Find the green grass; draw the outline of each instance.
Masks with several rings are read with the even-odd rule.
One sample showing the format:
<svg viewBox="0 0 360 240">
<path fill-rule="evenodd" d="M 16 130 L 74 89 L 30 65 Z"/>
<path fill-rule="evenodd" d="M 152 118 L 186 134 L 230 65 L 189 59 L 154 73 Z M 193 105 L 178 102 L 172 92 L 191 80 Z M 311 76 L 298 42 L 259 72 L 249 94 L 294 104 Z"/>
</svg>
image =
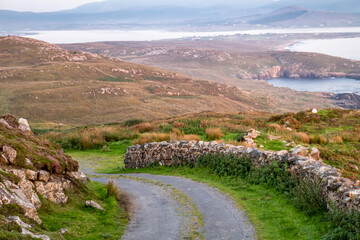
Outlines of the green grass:
<svg viewBox="0 0 360 240">
<path fill-rule="evenodd" d="M 64 235 L 65 239 L 85 239 L 89 240 L 106 239 L 118 239 L 122 236 L 128 221 L 127 215 L 122 208 L 119 207 L 118 203 L 114 197 L 107 197 L 106 187 L 99 183 L 91 182 L 88 185 L 89 189 L 96 194 L 92 195 L 82 194 L 74 192 L 68 192 L 69 202 L 62 207 L 45 201 L 46 202 L 39 212 L 39 215 L 43 222 L 45 230 L 38 231 L 48 235 L 52 239 L 63 239 L 58 232 L 62 228 L 67 228 L 69 232 Z M 105 211 L 95 210 L 85 206 L 85 200 L 96 200 L 100 205 L 104 207 Z"/>
<path fill-rule="evenodd" d="M 232 140 L 236 140 L 239 133 L 226 133 L 223 137 L 222 139 L 225 141 Z"/>
<path fill-rule="evenodd" d="M 116 142 L 111 142 L 107 143 L 108 150 L 103 153 L 103 149 L 91 149 L 86 151 L 76 150 L 69 150 L 65 153 L 71 156 L 76 160 L 79 161 L 82 166 L 86 168 L 90 168 L 97 172 L 102 172 L 111 170 L 117 168 L 122 168 L 124 165 L 123 161 L 124 159 L 124 155 L 126 152 L 127 147 L 132 145 L 132 140 L 124 140 Z"/>
<path fill-rule="evenodd" d="M 246 212 L 250 220 L 254 225 L 259 239 L 320 239 L 326 232 L 326 227 L 328 223 L 323 215 L 308 217 L 289 203 L 286 196 L 271 188 L 260 185 L 250 184 L 245 181 L 238 178 L 224 177 L 220 177 L 206 168 L 170 167 L 153 167 L 155 168 L 136 169 L 108 171 L 108 173 L 144 173 L 168 175 L 181 176 L 197 181 L 206 183 L 210 186 L 217 188 L 222 192 L 232 198 L 238 207 Z"/>
<path fill-rule="evenodd" d="M 14 210 L 9 214 L 21 216 L 22 220 L 35 226 L 30 230 L 34 233 L 39 234 L 44 234 L 48 236 L 53 240 L 74 240 L 81 239 L 94 240 L 109 239 L 111 240 L 120 239 L 123 234 L 128 222 L 128 215 L 118 203 L 114 196 L 108 197 L 106 187 L 100 183 L 94 182 L 89 182 L 87 191 L 80 191 L 73 188 L 66 192 L 70 200 L 65 204 L 60 206 L 45 199 L 41 198 L 43 204 L 38 213 L 40 217 L 43 221 L 43 225 L 38 225 Z M 0 223 L 0 239 L 34 239 L 27 236 L 21 235 L 16 227 L 8 224 L 4 225 Z M 95 200 L 106 210 L 102 211 L 93 209 L 85 206 L 85 200 Z M 69 230 L 62 236 L 59 231 L 62 227 Z M 4 215 L 8 215 L 5 210 Z"/>
<path fill-rule="evenodd" d="M 269 140 L 267 134 L 262 134 L 256 138 L 255 141 L 255 142 L 259 148 L 260 145 L 264 146 L 263 149 L 268 150 L 278 151 L 283 150 L 288 150 L 292 147 L 286 147 L 284 142 L 280 141 L 282 140 L 275 139 L 277 140 Z"/>
</svg>

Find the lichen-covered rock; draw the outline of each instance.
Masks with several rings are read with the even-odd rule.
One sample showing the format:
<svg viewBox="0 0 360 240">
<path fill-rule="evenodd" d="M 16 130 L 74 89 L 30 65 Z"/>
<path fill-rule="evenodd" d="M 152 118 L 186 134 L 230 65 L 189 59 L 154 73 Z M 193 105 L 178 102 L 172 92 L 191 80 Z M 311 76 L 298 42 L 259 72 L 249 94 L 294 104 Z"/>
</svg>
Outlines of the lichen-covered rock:
<svg viewBox="0 0 360 240">
<path fill-rule="evenodd" d="M 31 133 L 31 129 L 27 120 L 23 118 L 19 118 L 18 122 L 19 124 L 18 128 L 20 128 L 18 129 L 25 133 Z"/>
<path fill-rule="evenodd" d="M 102 207 L 96 202 L 92 200 L 88 200 L 90 201 L 86 201 L 85 204 L 87 207 L 92 207 L 99 210 L 104 210 L 104 208 Z"/>
<path fill-rule="evenodd" d="M 0 157 L 0 164 L 7 165 L 9 162 L 4 154 L 1 154 Z"/>
<path fill-rule="evenodd" d="M 312 147 L 311 150 L 310 155 L 313 159 L 318 160 L 320 159 L 320 152 L 316 147 Z"/>
<path fill-rule="evenodd" d="M 21 179 L 18 184 L 18 185 L 23 191 L 28 201 L 34 205 L 36 209 L 38 209 L 40 208 L 42 204 L 37 194 L 34 190 L 35 189 L 35 185 L 30 181 L 23 179 Z"/>
<path fill-rule="evenodd" d="M 5 181 L 5 185 L 1 183 L 0 184 L 0 201 L 4 204 L 15 204 L 19 206 L 23 209 L 24 213 L 25 216 L 30 218 L 41 224 L 42 222 L 37 213 L 36 207 L 31 203 L 29 201 L 24 193 L 21 188 L 20 188 L 16 185 L 8 181 Z"/>
<path fill-rule="evenodd" d="M 33 181 L 37 180 L 38 178 L 38 172 L 28 169 L 25 170 L 26 179 Z"/>
<path fill-rule="evenodd" d="M 36 191 L 39 193 L 44 197 L 53 202 L 58 204 L 62 204 L 67 202 L 68 198 L 64 192 L 64 190 L 70 188 L 71 184 L 69 180 L 61 179 L 63 180 L 57 179 L 53 179 L 47 182 L 41 181 L 35 181 Z"/>
<path fill-rule="evenodd" d="M 17 216 L 11 216 L 6 219 L 4 219 L 8 222 L 14 222 L 21 227 L 21 234 L 25 235 L 29 235 L 32 238 L 40 239 L 45 240 L 50 240 L 50 238 L 48 236 L 44 235 L 35 234 L 27 230 L 31 228 L 31 225 L 25 223 Z"/>
<path fill-rule="evenodd" d="M 304 156 L 304 157 L 308 155 L 308 148 L 304 147 L 300 145 L 296 146 L 296 147 L 291 149 L 290 151 L 293 153 L 291 154 L 295 156 L 297 155 Z"/>
<path fill-rule="evenodd" d="M 76 171 L 72 172 L 67 172 L 68 176 L 69 176 L 82 182 L 86 185 L 87 183 L 87 177 L 83 172 L 79 171 Z"/>
<path fill-rule="evenodd" d="M 38 172 L 38 179 L 39 181 L 48 182 L 50 178 L 50 173 L 46 171 L 42 170 Z"/>
<path fill-rule="evenodd" d="M 30 167 L 28 166 L 33 167 L 33 164 L 31 160 L 27 158 L 25 158 L 25 166 Z"/>
<path fill-rule="evenodd" d="M 16 163 L 15 162 L 15 161 L 17 154 L 16 150 L 9 146 L 6 146 L 6 145 L 2 147 L 3 156 L 12 164 Z"/>
</svg>

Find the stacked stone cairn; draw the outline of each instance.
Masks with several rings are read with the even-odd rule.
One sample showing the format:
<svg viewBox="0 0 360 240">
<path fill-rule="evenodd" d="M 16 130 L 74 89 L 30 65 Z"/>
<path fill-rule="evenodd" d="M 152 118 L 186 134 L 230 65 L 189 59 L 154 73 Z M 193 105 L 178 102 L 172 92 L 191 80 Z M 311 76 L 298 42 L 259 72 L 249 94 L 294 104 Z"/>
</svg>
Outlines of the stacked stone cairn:
<svg viewBox="0 0 360 240">
<path fill-rule="evenodd" d="M 341 177 L 341 172 L 337 169 L 326 164 L 320 159 L 320 152 L 315 148 L 309 149 L 299 145 L 289 151 L 285 150 L 279 151 L 264 151 L 253 147 L 236 146 L 223 143 L 220 144 L 215 141 L 210 142 L 198 141 L 171 141 L 170 143 L 166 142 L 156 142 L 132 146 L 128 147 L 124 161 L 126 168 L 143 168 L 152 163 L 157 162 L 161 165 L 168 166 L 177 165 L 185 163 L 195 163 L 202 155 L 211 154 L 233 154 L 242 157 L 252 159 L 254 166 L 259 166 L 271 164 L 276 160 L 280 164 L 286 164 L 292 172 L 312 181 L 319 179 L 324 197 L 337 205 L 339 208 L 360 211 L 360 194 L 359 181 L 353 181 L 349 179 Z M 244 139 L 250 139 L 259 133 L 252 129 L 248 131 L 248 136 Z"/>
</svg>

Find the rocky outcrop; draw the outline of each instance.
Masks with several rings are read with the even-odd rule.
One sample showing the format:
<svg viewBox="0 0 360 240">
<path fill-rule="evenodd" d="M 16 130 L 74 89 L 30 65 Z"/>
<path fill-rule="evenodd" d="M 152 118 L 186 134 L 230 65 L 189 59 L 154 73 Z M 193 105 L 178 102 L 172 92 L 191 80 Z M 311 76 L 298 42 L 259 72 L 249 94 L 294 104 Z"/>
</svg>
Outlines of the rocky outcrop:
<svg viewBox="0 0 360 240">
<path fill-rule="evenodd" d="M 283 66 L 277 65 L 269 68 L 259 69 L 257 73 L 249 73 L 248 71 L 240 70 L 236 77 L 240 79 L 268 80 L 276 78 L 287 78 L 296 79 L 300 78 L 311 79 L 337 78 L 342 78 L 346 77 L 354 79 L 360 79 L 360 74 L 356 74 L 341 72 L 332 72 L 324 70 L 313 70 L 303 67 L 299 65 L 289 66 Z"/>
<path fill-rule="evenodd" d="M 235 146 L 223 143 L 219 144 L 213 140 L 213 142 L 193 141 L 189 142 L 185 141 L 171 141 L 170 143 L 166 142 L 157 142 L 140 145 L 131 146 L 127 150 L 124 161 L 126 168 L 140 168 L 148 166 L 150 163 L 157 162 L 161 165 L 170 166 L 185 163 L 195 163 L 199 157 L 205 154 L 234 154 L 240 157 L 245 157 L 251 159 L 255 166 L 270 164 L 275 161 L 288 165 L 291 171 L 304 177 L 313 180 L 319 177 L 324 196 L 330 199 L 341 208 L 346 208 L 360 211 L 360 189 L 357 183 L 349 179 L 341 177 L 341 174 L 339 170 L 328 165 L 319 160 L 313 159 L 319 157 L 319 151 L 314 148 L 310 150 L 301 146 L 297 146 L 289 152 L 285 150 L 281 151 L 263 151 L 253 147 Z M 251 133 L 257 133 L 252 130 Z"/>
<path fill-rule="evenodd" d="M 347 109 L 360 109 L 360 95 L 358 95 L 354 93 L 343 93 L 339 94 L 329 94 L 329 97 L 327 98 L 331 99 L 336 100 L 336 102 L 335 104 L 340 107 Z"/>
<path fill-rule="evenodd" d="M 64 191 L 76 185 L 80 182 L 86 184 L 86 176 L 82 172 L 78 171 L 78 163 L 63 153 L 62 149 L 40 140 L 33 135 L 26 119 L 17 119 L 8 115 L 0 118 L 0 209 L 3 205 L 10 204 L 17 204 L 23 211 L 25 216 L 34 220 L 40 224 L 42 222 L 37 213 L 37 210 L 43 205 L 39 198 L 38 194 L 54 203 L 61 204 L 65 203 L 69 200 Z"/>
<path fill-rule="evenodd" d="M 9 223 L 10 222 L 15 222 L 19 227 L 20 225 L 21 230 L 21 234 L 24 235 L 28 235 L 32 238 L 46 240 L 50 240 L 50 238 L 49 237 L 45 235 L 41 235 L 32 233 L 29 229 L 32 228 L 29 224 L 24 223 L 18 216 L 10 216 L 5 219 L 5 222 Z"/>
</svg>

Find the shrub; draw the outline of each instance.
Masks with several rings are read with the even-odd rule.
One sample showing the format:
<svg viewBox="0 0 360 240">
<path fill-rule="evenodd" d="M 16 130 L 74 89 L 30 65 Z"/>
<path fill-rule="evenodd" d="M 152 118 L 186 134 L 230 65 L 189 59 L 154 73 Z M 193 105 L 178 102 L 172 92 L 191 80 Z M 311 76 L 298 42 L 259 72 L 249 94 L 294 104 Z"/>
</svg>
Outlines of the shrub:
<svg viewBox="0 0 360 240">
<path fill-rule="evenodd" d="M 184 119 L 186 120 L 182 120 L 183 125 L 184 126 L 180 127 L 181 132 L 182 131 L 186 134 L 192 134 L 201 135 L 205 135 L 205 128 L 201 126 L 201 120 L 199 119 Z"/>
<path fill-rule="evenodd" d="M 161 132 L 168 133 L 172 132 L 173 130 L 174 129 L 172 124 L 165 124 L 167 125 L 162 125 L 161 128 Z"/>
<path fill-rule="evenodd" d="M 337 136 L 330 137 L 329 139 L 329 143 L 334 143 L 339 144 L 343 143 L 343 141 L 342 137 L 337 135 Z"/>
<path fill-rule="evenodd" d="M 269 123 L 268 127 L 275 130 L 276 131 L 282 131 L 282 127 L 278 124 L 274 123 L 270 124 Z"/>
<path fill-rule="evenodd" d="M 84 150 L 96 148 L 99 148 L 106 144 L 106 142 L 102 135 L 99 132 L 95 131 L 85 131 L 81 133 L 80 138 L 80 148 Z"/>
<path fill-rule="evenodd" d="M 306 134 L 308 133 L 301 132 L 297 132 L 294 137 L 295 139 L 303 143 L 309 143 L 310 141 L 310 139 L 308 135 Z"/>
<path fill-rule="evenodd" d="M 199 158 L 197 162 L 197 165 L 201 167 L 207 167 L 213 171 L 217 174 L 223 176 L 223 175 L 230 176 L 240 176 L 244 177 L 247 176 L 252 166 L 252 162 L 247 158 L 240 158 L 234 155 L 229 155 L 217 154 L 215 155 L 204 155 Z"/>
<path fill-rule="evenodd" d="M 183 137 L 179 137 L 182 138 L 179 140 L 194 141 L 200 141 L 200 137 L 198 135 L 192 134 L 188 134 L 190 135 L 184 135 Z"/>
<path fill-rule="evenodd" d="M 326 144 L 327 142 L 327 140 L 324 136 L 320 135 L 311 135 L 309 141 L 310 144 L 321 144 L 319 145 Z"/>
<path fill-rule="evenodd" d="M 183 132 L 180 130 L 176 128 L 172 130 L 172 135 L 179 136 L 184 136 L 184 132 Z"/>
<path fill-rule="evenodd" d="M 212 141 L 213 140 L 220 139 L 224 136 L 223 135 L 220 128 L 208 128 L 205 133 L 208 140 Z"/>
<path fill-rule="evenodd" d="M 299 209 L 309 216 L 312 216 L 321 213 L 325 212 L 327 208 L 326 203 L 323 197 L 322 192 L 320 185 L 321 181 L 317 178 L 314 180 L 305 179 L 297 175 L 295 178 L 297 182 L 295 187 L 292 192 L 293 197 L 292 198 L 292 204 Z"/>
<path fill-rule="evenodd" d="M 246 132 L 242 132 L 237 134 L 236 139 L 237 142 L 241 142 L 245 141 L 245 136 L 247 136 L 247 133 Z"/>
<path fill-rule="evenodd" d="M 143 123 L 136 125 L 136 127 L 135 127 L 140 133 L 149 132 L 151 131 L 155 128 L 154 124 L 150 123 Z"/>
<path fill-rule="evenodd" d="M 144 122 L 143 120 L 139 119 L 130 119 L 125 121 L 121 124 L 124 126 L 128 126 L 127 127 L 136 125 L 141 123 Z"/>
<path fill-rule="evenodd" d="M 117 201 L 120 201 L 121 197 L 121 192 L 118 188 L 113 180 L 109 180 L 106 187 L 107 187 L 107 197 L 112 196 L 114 196 Z"/>
<path fill-rule="evenodd" d="M 185 125 L 181 122 L 176 121 L 173 123 L 173 127 L 176 128 L 180 128 L 184 126 Z"/>
<path fill-rule="evenodd" d="M 360 130 L 355 128 L 352 131 L 348 130 L 344 131 L 343 130 L 340 134 L 343 140 L 351 142 L 360 142 Z"/>
<path fill-rule="evenodd" d="M 322 237 L 323 240 L 355 240 L 360 239 L 360 213 L 353 211 L 348 212 L 347 210 L 341 210 L 334 206 L 331 206 L 328 217 L 329 217 L 330 223 L 327 234 Z"/>
<path fill-rule="evenodd" d="M 134 140 L 134 144 L 142 144 L 154 142 L 160 142 L 165 141 L 169 142 L 170 140 L 170 136 L 169 134 L 161 133 L 145 133 L 140 136 L 140 139 L 138 139 Z"/>
</svg>

